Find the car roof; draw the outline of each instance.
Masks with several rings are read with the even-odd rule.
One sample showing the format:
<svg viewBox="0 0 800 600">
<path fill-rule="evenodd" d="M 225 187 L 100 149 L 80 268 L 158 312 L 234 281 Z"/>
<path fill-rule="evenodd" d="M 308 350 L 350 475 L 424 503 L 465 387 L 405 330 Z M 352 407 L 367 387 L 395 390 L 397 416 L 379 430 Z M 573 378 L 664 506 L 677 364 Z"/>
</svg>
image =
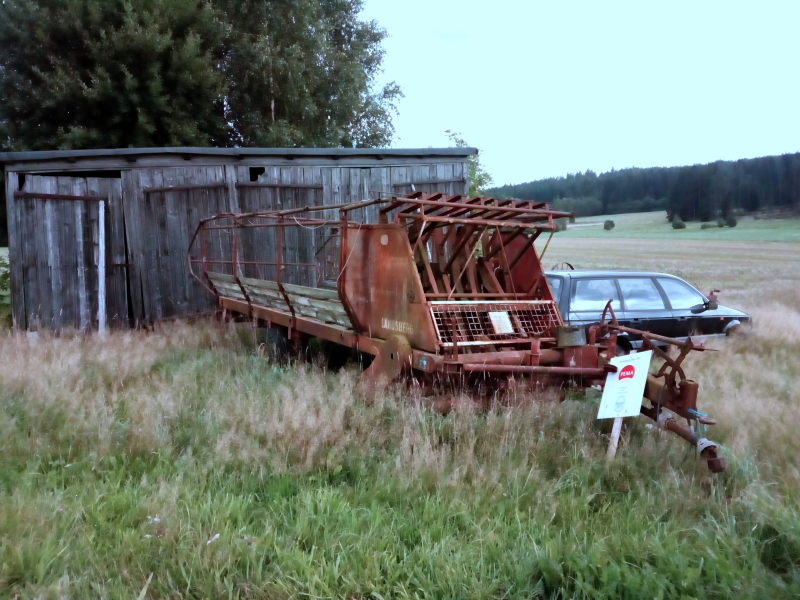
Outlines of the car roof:
<svg viewBox="0 0 800 600">
<path fill-rule="evenodd" d="M 544 272 L 547 275 L 552 275 L 565 276 L 573 278 L 608 277 L 650 277 L 655 276 L 679 279 L 677 276 L 659 272 L 632 271 L 620 270 L 549 270 Z"/>
</svg>

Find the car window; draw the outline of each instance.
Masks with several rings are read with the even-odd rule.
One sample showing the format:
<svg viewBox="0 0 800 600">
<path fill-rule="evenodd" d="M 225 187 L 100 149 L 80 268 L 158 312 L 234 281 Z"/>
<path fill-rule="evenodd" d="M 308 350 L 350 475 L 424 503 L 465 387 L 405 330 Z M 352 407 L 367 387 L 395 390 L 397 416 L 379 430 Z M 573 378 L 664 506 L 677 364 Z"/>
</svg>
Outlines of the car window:
<svg viewBox="0 0 800 600">
<path fill-rule="evenodd" d="M 610 279 L 585 279 L 576 281 L 574 294 L 571 303 L 571 311 L 602 311 L 609 300 L 613 300 L 612 309 L 619 310 L 619 296 L 614 280 Z"/>
<path fill-rule="evenodd" d="M 546 277 L 546 280 L 550 288 L 551 293 L 556 302 L 559 301 L 562 284 L 562 279 L 559 277 Z"/>
<path fill-rule="evenodd" d="M 687 284 L 681 281 L 673 279 L 659 278 L 659 283 L 666 294 L 673 309 L 687 309 L 691 307 L 705 302 L 705 298 L 697 291 Z"/>
<path fill-rule="evenodd" d="M 665 305 L 661 295 L 651 278 L 620 278 L 618 281 L 622 294 L 626 310 L 652 310 L 665 309 Z"/>
</svg>

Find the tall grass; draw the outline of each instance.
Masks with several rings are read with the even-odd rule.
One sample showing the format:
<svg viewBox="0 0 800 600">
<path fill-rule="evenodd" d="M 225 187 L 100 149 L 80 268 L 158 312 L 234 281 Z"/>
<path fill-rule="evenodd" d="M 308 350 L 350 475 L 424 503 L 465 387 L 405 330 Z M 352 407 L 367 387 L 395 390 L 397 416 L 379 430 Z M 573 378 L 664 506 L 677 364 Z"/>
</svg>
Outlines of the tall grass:
<svg viewBox="0 0 800 600">
<path fill-rule="evenodd" d="M 412 388 L 400 387 L 368 403 L 355 394 L 356 369 L 328 372 L 306 365 L 274 367 L 240 339 L 240 331 L 217 325 L 172 325 L 155 332 L 115 332 L 105 336 L 0 334 L 0 597 L 39 598 L 597 598 L 788 598 L 800 596 L 800 478 L 796 424 L 800 418 L 796 392 L 800 379 L 800 308 L 791 293 L 800 272 L 757 295 L 746 281 L 766 277 L 776 262 L 751 260 L 757 272 L 736 274 L 730 253 L 720 252 L 712 267 L 742 307 L 753 312 L 756 326 L 749 336 L 727 340 L 691 361 L 688 373 L 701 383 L 701 408 L 720 419 L 710 436 L 720 443 L 730 465 L 725 473 L 713 476 L 682 441 L 647 427 L 644 419 L 627 419 L 618 460 L 607 466 L 604 459 L 609 423 L 596 420 L 597 394 L 571 394 L 564 403 L 545 393 L 480 413 L 464 400 L 448 418 L 430 412 Z M 663 269 L 703 273 L 676 254 L 662 254 Z"/>
</svg>

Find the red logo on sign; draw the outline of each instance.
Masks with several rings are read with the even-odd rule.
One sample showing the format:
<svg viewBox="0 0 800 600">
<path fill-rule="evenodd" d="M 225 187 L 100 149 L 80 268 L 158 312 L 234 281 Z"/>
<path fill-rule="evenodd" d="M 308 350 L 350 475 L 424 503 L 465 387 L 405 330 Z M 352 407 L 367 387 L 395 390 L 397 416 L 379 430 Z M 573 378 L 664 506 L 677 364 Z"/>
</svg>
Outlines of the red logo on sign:
<svg viewBox="0 0 800 600">
<path fill-rule="evenodd" d="M 634 377 L 635 370 L 633 365 L 627 365 L 622 368 L 619 374 L 619 380 L 630 378 Z"/>
</svg>

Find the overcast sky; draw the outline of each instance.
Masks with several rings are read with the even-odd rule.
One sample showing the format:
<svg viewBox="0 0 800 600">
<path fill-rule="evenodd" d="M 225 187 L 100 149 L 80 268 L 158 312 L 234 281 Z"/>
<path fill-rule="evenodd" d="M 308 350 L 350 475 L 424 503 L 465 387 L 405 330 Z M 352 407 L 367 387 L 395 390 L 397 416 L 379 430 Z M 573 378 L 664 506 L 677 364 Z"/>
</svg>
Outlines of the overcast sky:
<svg viewBox="0 0 800 600">
<path fill-rule="evenodd" d="M 557 0 L 366 0 L 362 17 L 375 20 L 387 31 L 384 80 L 396 80 L 405 94 L 395 118 L 395 147 L 448 147 L 447 129 L 458 131 L 469 144 L 481 149 L 481 160 L 498 186 L 592 169 L 598 173 L 615 168 L 682 165 L 800 151 L 800 0 L 580 1 Z"/>
</svg>

